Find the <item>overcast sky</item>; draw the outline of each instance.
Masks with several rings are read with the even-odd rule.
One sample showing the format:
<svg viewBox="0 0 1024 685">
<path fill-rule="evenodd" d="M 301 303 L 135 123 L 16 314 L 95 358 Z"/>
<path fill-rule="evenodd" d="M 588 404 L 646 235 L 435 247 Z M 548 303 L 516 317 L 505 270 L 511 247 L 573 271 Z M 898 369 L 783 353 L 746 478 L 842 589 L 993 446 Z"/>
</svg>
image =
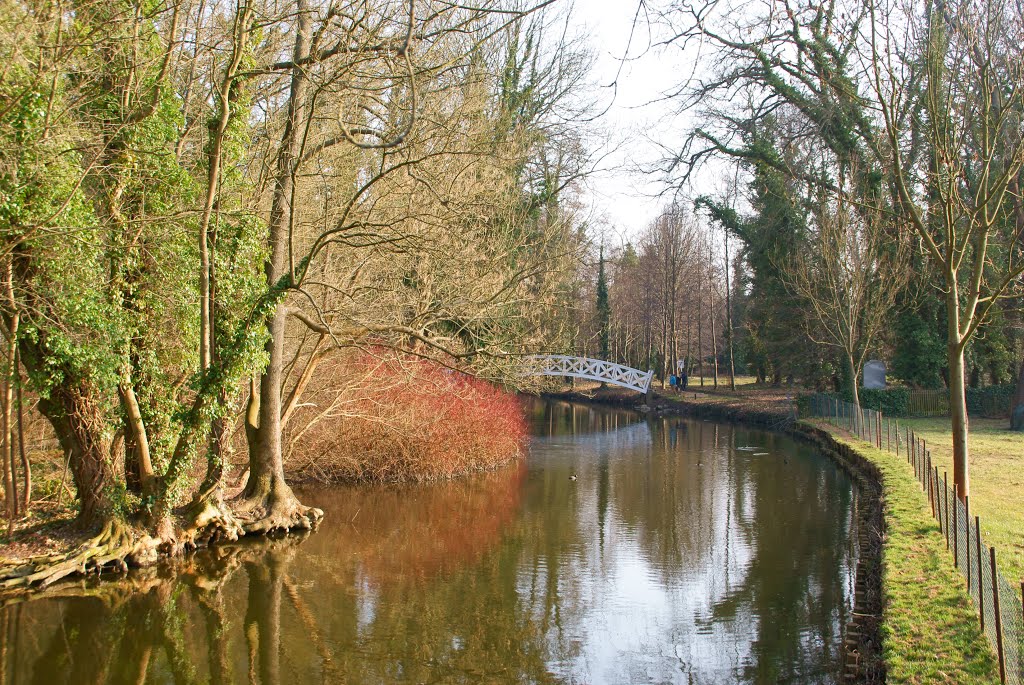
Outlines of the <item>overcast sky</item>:
<svg viewBox="0 0 1024 685">
<path fill-rule="evenodd" d="M 692 69 L 674 50 L 653 51 L 648 49 L 651 38 L 647 22 L 641 14 L 630 44 L 630 33 L 640 0 L 574 0 L 573 20 L 582 31 L 590 35 L 590 44 L 597 60 L 593 81 L 599 86 L 598 96 L 601 107 L 608 107 L 607 113 L 597 122 L 599 126 L 618 134 L 626 143 L 601 162 L 602 171 L 589 178 L 586 201 L 591 205 L 595 219 L 606 218 L 617 234 L 634 235 L 655 217 L 667 199 L 655 197 L 665 187 L 656 178 L 636 172 L 637 167 L 647 167 L 661 155 L 649 138 L 668 144 L 682 137 L 683 122 L 672 116 L 672 105 L 663 99 L 665 92 L 674 89 Z M 623 61 L 629 45 L 629 59 Z M 607 87 L 617 82 L 617 89 Z"/>
</svg>

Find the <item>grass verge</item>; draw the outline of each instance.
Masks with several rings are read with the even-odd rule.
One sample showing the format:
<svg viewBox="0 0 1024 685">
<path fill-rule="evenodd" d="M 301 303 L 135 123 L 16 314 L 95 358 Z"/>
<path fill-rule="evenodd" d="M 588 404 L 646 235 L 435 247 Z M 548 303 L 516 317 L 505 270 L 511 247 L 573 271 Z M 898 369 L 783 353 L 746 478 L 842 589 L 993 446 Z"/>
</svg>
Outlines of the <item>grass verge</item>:
<svg viewBox="0 0 1024 685">
<path fill-rule="evenodd" d="M 885 605 L 882 627 L 883 655 L 887 665 L 887 682 L 926 685 L 941 683 L 983 685 L 999 683 L 998 668 L 992 649 L 980 631 L 976 612 L 955 569 L 937 523 L 932 519 L 926 501 L 906 462 L 887 452 L 876 449 L 822 422 L 813 422 L 816 426 L 830 432 L 837 441 L 851 447 L 878 466 L 883 478 L 883 505 L 886 527 L 882 564 Z"/>
<path fill-rule="evenodd" d="M 1006 419 L 984 419 L 971 417 L 970 421 L 969 462 L 971 513 L 980 516 L 983 536 L 987 543 L 997 548 L 1000 570 L 1008 581 L 1024 580 L 1024 510 L 1020 505 L 1024 500 L 1024 434 L 1008 431 Z M 946 418 L 922 418 L 918 419 L 900 419 L 900 426 L 908 426 L 927 442 L 934 465 L 939 467 L 940 473 L 947 470 L 952 483 L 952 453 L 950 420 Z"/>
</svg>

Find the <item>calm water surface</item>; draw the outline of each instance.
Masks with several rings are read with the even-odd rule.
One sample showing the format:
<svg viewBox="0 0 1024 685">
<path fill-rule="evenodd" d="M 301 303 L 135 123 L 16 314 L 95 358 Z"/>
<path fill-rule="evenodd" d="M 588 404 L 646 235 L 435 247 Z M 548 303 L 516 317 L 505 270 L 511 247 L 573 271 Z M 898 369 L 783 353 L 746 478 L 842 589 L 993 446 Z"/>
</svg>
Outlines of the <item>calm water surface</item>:
<svg viewBox="0 0 1024 685">
<path fill-rule="evenodd" d="M 133 576 L 131 583 L 63 586 L 63 597 L 37 599 L 0 608 L 0 673 L 13 683 L 511 683 L 835 683 L 841 663 L 841 628 L 848 619 L 855 557 L 851 529 L 856 503 L 851 483 L 830 461 L 783 437 L 731 426 L 674 419 L 644 421 L 632 413 L 537 401 L 528 405 L 535 432 L 528 459 L 520 466 L 454 483 L 432 486 L 315 489 L 302 492 L 303 499 L 326 510 L 325 524 L 310 537 L 224 547 L 158 573 Z"/>
</svg>

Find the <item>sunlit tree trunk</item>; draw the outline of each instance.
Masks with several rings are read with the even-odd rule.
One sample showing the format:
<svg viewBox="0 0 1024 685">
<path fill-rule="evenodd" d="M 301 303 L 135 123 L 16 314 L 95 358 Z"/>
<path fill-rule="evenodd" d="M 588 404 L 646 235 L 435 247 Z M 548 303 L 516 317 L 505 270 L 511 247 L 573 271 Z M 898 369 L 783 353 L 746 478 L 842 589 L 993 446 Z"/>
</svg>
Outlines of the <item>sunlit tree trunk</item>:
<svg viewBox="0 0 1024 685">
<path fill-rule="evenodd" d="M 245 501 L 243 505 L 257 519 L 262 514 L 270 528 L 290 527 L 289 519 L 299 525 L 304 512 L 285 480 L 282 443 L 282 391 L 284 378 L 285 336 L 287 313 L 285 306 L 279 304 L 268 319 L 266 350 L 268 362 L 259 379 L 258 425 L 248 432 L 252 440 L 249 446 L 249 476 L 243 497 Z M 267 288 L 278 288 L 281 280 L 290 277 L 289 240 L 293 208 L 294 176 L 297 168 L 303 125 L 308 113 L 307 99 L 308 81 L 302 62 L 309 54 L 310 20 L 306 0 L 298 0 L 296 7 L 296 34 L 287 118 L 279 149 L 269 225 L 270 255 L 265 267 Z"/>
<path fill-rule="evenodd" d="M 966 399 L 964 345 L 961 341 L 960 328 L 960 305 L 957 299 L 957 290 L 954 286 L 946 296 L 948 333 L 947 360 L 949 371 L 949 393 L 952 437 L 954 482 L 959 493 L 970 493 L 969 468 L 968 417 Z"/>
</svg>

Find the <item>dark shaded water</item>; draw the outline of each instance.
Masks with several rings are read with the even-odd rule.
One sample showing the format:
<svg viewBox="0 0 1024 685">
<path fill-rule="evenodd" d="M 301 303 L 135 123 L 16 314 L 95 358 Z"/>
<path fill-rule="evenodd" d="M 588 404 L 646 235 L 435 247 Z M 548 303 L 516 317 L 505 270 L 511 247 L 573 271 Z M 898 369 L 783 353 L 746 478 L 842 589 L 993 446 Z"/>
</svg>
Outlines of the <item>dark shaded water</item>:
<svg viewBox="0 0 1024 685">
<path fill-rule="evenodd" d="M 131 582 L 63 586 L 64 597 L 43 598 L 0 608 L 0 653 L 3 682 L 23 683 L 482 683 L 838 683 L 841 633 L 851 604 L 854 557 L 851 529 L 855 504 L 851 483 L 830 461 L 783 437 L 740 428 L 678 419 L 641 421 L 633 413 L 538 402 L 529 405 L 536 433 L 528 460 L 520 466 L 455 483 L 424 487 L 320 489 L 303 492 L 303 499 L 326 510 L 325 524 L 307 539 L 222 547 L 159 573 L 133 576 Z"/>
</svg>

